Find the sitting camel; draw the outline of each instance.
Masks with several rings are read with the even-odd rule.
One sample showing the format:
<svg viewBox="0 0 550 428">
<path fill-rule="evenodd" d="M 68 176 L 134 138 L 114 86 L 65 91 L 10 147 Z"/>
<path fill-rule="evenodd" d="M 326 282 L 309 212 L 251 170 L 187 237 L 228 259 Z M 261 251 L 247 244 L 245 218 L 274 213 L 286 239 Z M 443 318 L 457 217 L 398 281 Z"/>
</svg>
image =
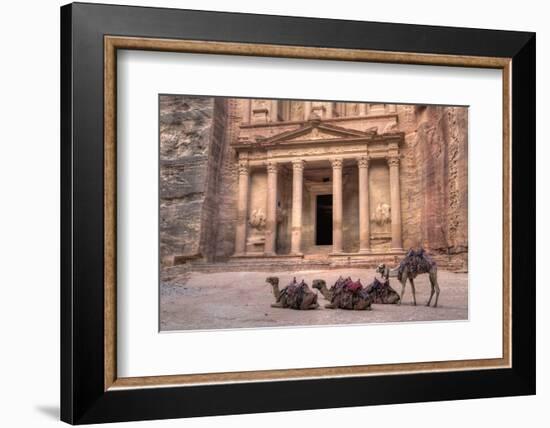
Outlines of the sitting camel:
<svg viewBox="0 0 550 428">
<path fill-rule="evenodd" d="M 418 275 L 428 273 L 431 286 L 431 293 L 429 299 L 425 305 L 429 307 L 434 294 L 436 295 L 434 305 L 434 307 L 437 307 L 440 290 L 437 279 L 437 265 L 425 252 L 422 248 L 417 251 L 410 249 L 404 259 L 400 262 L 399 266 L 390 272 L 390 276 L 396 276 L 402 285 L 400 300 L 402 301 L 407 279 L 409 279 L 413 296 L 413 303 L 416 307 L 416 301 L 414 279 Z"/>
<path fill-rule="evenodd" d="M 288 308 L 302 310 L 315 309 L 319 307 L 317 300 L 317 294 L 309 289 L 308 285 L 303 281 L 299 284 L 297 283 L 296 278 L 286 287 L 279 291 L 279 277 L 269 277 L 265 279 L 267 283 L 271 284 L 276 303 L 271 304 L 271 307 L 280 308 Z"/>
<path fill-rule="evenodd" d="M 364 292 L 369 296 L 371 303 L 380 304 L 397 304 L 400 300 L 399 294 L 390 286 L 388 280 L 382 282 L 375 278 L 373 282 L 364 288 Z M 329 291 L 324 280 L 314 280 L 312 287 L 318 289 L 325 298 L 330 301 L 332 300 L 334 285 Z"/>
<path fill-rule="evenodd" d="M 373 303 L 378 304 L 398 304 L 400 301 L 400 297 L 398 293 L 391 287 L 388 280 L 384 281 L 385 282 L 380 281 L 375 277 L 373 282 L 365 288 L 366 292 L 370 297 Z"/>
<path fill-rule="evenodd" d="M 312 287 L 319 290 L 321 293 L 330 303 L 325 305 L 325 308 L 331 309 L 342 308 L 340 309 L 359 310 L 371 310 L 371 299 L 359 280 L 357 282 L 353 282 L 349 276 L 346 280 L 341 276 L 329 290 L 326 285 L 326 281 L 317 279 L 313 281 Z"/>
</svg>

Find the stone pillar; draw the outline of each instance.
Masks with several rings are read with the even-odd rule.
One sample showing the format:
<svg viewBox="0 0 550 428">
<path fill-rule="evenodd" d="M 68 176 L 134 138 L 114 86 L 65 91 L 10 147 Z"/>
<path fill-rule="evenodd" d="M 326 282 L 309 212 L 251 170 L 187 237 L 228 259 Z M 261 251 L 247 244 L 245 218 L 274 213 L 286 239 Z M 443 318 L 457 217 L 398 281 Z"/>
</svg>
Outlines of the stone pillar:
<svg viewBox="0 0 550 428">
<path fill-rule="evenodd" d="M 392 237 L 391 250 L 402 250 L 402 236 L 401 213 L 400 183 L 399 170 L 399 156 L 388 157 L 389 172 L 390 174 L 390 186 L 391 208 L 391 231 Z"/>
<path fill-rule="evenodd" d="M 369 158 L 365 156 L 358 159 L 359 181 L 359 238 L 360 242 L 359 249 L 359 253 L 370 253 L 370 224 L 369 193 Z"/>
<path fill-rule="evenodd" d="M 249 179 L 249 171 L 248 160 L 239 161 L 238 168 L 238 187 L 237 210 L 237 220 L 235 238 L 235 255 L 244 255 L 246 251 L 247 220 L 248 214 L 248 201 Z"/>
<path fill-rule="evenodd" d="M 305 101 L 304 104 L 304 120 L 307 121 L 309 120 L 309 117 L 311 113 L 312 106 L 312 102 L 310 101 Z"/>
<path fill-rule="evenodd" d="M 334 102 L 330 102 L 325 104 L 326 112 L 326 118 L 331 118 L 333 117 L 334 109 Z"/>
<path fill-rule="evenodd" d="M 292 202 L 292 223 L 291 246 L 291 253 L 297 255 L 301 255 L 302 218 L 303 204 L 303 176 L 304 160 L 295 160 L 292 162 L 293 166 L 293 179 Z"/>
<path fill-rule="evenodd" d="M 342 240 L 343 242 L 342 222 L 343 218 L 342 181 L 342 173 L 343 159 L 332 159 L 331 161 L 333 172 L 333 248 L 332 253 L 341 253 L 343 250 Z"/>
<path fill-rule="evenodd" d="M 270 107 L 269 116 L 270 114 L 270 121 L 273 122 L 277 122 L 278 120 L 278 101 L 276 100 L 271 100 Z"/>
<path fill-rule="evenodd" d="M 364 116 L 367 115 L 367 104 L 363 103 L 362 102 L 359 106 L 359 114 L 360 116 Z"/>
<path fill-rule="evenodd" d="M 265 247 L 264 251 L 266 255 L 276 255 L 276 241 L 277 221 L 276 217 L 277 209 L 277 175 L 278 165 L 274 162 L 268 162 L 267 167 L 267 207 L 265 239 Z"/>
<path fill-rule="evenodd" d="M 251 121 L 251 100 L 249 99 L 243 99 L 242 103 L 243 107 L 243 116 L 242 121 L 245 123 L 250 123 Z"/>
</svg>

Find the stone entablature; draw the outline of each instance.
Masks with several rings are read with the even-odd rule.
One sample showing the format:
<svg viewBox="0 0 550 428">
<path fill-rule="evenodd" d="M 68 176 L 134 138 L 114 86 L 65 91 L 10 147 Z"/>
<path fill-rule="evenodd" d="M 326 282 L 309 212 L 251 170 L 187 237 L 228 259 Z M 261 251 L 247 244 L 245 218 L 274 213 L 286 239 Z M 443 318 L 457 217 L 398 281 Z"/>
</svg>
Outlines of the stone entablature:
<svg viewBox="0 0 550 428">
<path fill-rule="evenodd" d="M 360 131 L 365 132 L 375 130 L 381 134 L 391 132 L 397 127 L 398 115 L 394 113 L 384 114 L 375 115 L 346 117 L 323 119 L 323 124 L 329 126 L 341 127 L 350 131 Z M 298 130 L 307 121 L 301 120 L 299 121 L 278 121 L 262 123 L 242 123 L 239 128 L 239 140 L 243 142 L 259 142 L 263 139 L 279 135 L 286 132 Z"/>
<path fill-rule="evenodd" d="M 399 145 L 404 140 L 404 134 L 400 132 L 390 132 L 383 134 L 378 134 L 376 130 L 370 130 L 365 132 L 338 127 L 315 120 L 310 120 L 298 128 L 278 134 L 268 138 L 260 138 L 255 141 L 241 137 L 232 145 L 239 152 L 239 158 L 248 160 L 251 166 L 263 166 L 268 160 L 283 163 L 289 162 L 298 157 L 307 160 L 323 160 L 335 155 L 344 159 L 355 159 L 366 154 L 373 159 L 385 159 L 393 153 L 397 153 Z"/>
</svg>

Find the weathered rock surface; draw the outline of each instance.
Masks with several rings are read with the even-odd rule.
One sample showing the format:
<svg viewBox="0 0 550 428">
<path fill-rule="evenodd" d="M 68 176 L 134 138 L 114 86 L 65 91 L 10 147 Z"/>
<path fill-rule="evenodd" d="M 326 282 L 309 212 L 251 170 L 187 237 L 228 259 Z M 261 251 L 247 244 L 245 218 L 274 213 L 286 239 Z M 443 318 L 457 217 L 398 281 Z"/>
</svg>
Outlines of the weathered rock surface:
<svg viewBox="0 0 550 428">
<path fill-rule="evenodd" d="M 467 260 L 468 236 L 467 129 L 468 109 L 460 107 L 418 106 L 398 106 L 402 126 L 406 134 L 403 152 L 403 168 L 401 176 L 404 248 L 422 246 L 438 254 L 463 254 L 458 260 Z"/>
<path fill-rule="evenodd" d="M 197 97 L 170 95 L 162 95 L 160 99 L 160 250 L 162 265 L 170 265 L 174 263 L 174 258 L 187 259 L 207 257 L 213 258 L 215 235 L 216 228 L 206 226 L 215 224 L 217 213 L 216 205 L 217 185 L 225 138 L 225 100 L 208 97 Z"/>
</svg>

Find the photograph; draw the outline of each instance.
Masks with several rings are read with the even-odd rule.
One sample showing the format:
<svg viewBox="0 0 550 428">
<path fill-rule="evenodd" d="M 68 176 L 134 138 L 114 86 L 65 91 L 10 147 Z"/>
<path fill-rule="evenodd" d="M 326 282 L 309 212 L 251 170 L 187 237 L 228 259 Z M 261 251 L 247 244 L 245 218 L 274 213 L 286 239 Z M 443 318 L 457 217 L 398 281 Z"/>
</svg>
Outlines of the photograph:
<svg viewBox="0 0 550 428">
<path fill-rule="evenodd" d="M 268 99 L 179 94 L 158 94 L 159 140 L 159 331 L 174 331 L 325 326 L 378 323 L 468 321 L 468 106 L 410 104 L 294 99 Z"/>
</svg>

